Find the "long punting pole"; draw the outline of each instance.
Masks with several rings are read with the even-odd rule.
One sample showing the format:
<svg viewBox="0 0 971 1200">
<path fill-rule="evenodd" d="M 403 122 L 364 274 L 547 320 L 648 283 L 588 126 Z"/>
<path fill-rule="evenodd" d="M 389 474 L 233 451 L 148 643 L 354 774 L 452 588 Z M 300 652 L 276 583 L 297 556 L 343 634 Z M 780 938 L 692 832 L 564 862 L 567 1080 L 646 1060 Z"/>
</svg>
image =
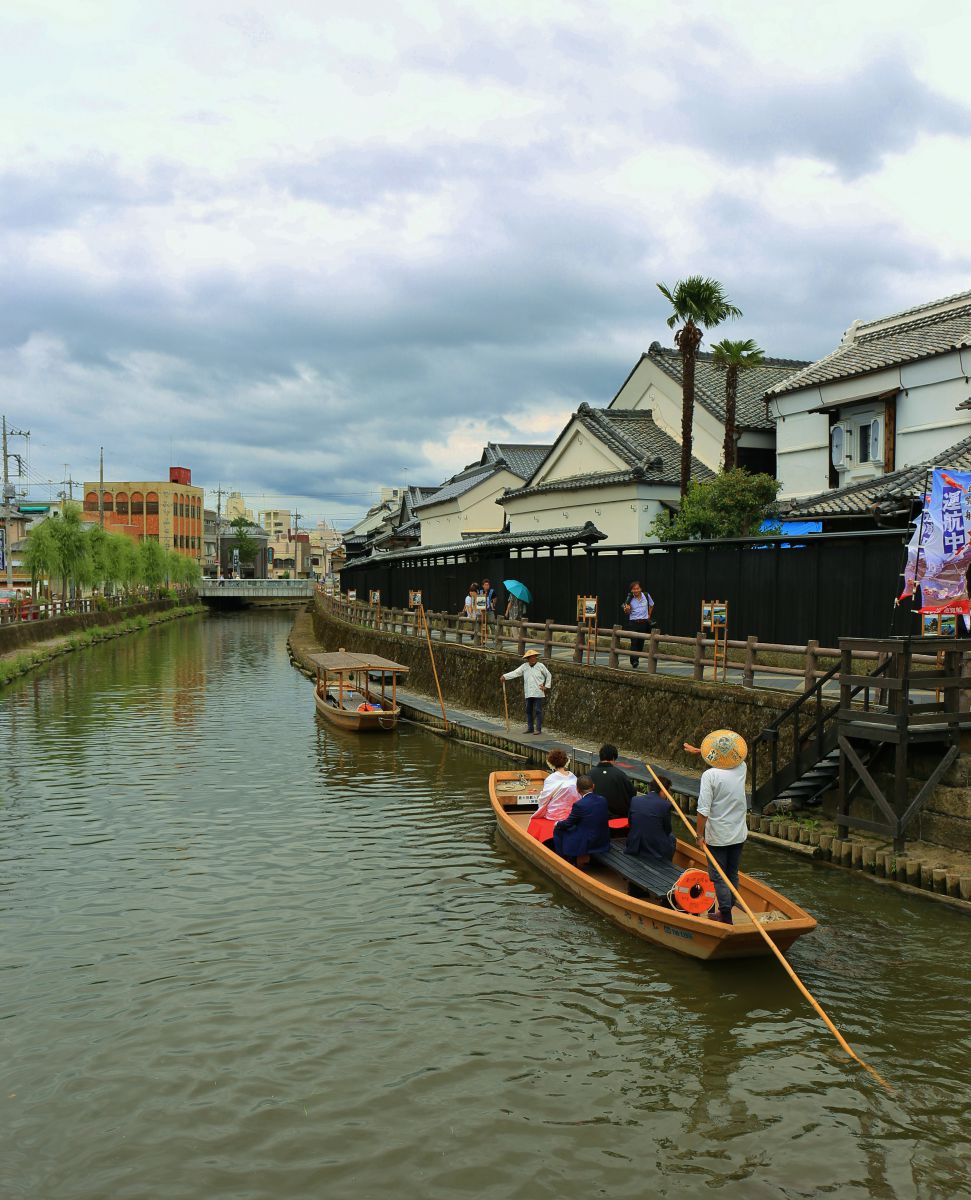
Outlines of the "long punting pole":
<svg viewBox="0 0 971 1200">
<path fill-rule="evenodd" d="M 705 846 L 704 853 L 708 861 L 714 866 L 734 897 L 752 922 L 756 929 L 803 995 L 818 1014 L 846 1054 L 864 1068 L 888 1091 L 894 1091 L 878 1072 L 855 1053 L 818 1002 L 802 982 L 795 971 L 758 921 L 739 891 L 731 882 L 722 868 Z M 661 792 L 669 801 L 697 842 L 697 832 L 671 794 L 661 783 L 651 766 L 647 764 L 650 773 Z"/>
<path fill-rule="evenodd" d="M 450 728 L 434 657 L 430 630 L 423 605 L 418 605 L 417 610 L 426 635 L 429 655 L 441 709 L 445 731 L 448 732 Z"/>
<path fill-rule="evenodd" d="M 508 699 L 506 687 L 506 680 L 502 679 L 502 687 L 505 718 L 505 728 L 508 734 L 510 728 L 509 714 L 508 705 Z"/>
</svg>

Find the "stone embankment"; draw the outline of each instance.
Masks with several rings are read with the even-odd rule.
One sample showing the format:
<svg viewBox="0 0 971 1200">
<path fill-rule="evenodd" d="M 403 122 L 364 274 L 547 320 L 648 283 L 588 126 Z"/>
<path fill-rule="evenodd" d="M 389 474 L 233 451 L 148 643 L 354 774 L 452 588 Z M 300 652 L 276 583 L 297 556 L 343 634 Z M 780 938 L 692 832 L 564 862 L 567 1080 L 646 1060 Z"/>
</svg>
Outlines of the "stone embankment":
<svg viewBox="0 0 971 1200">
<path fill-rule="evenodd" d="M 751 738 L 789 701 L 787 697 L 658 676 L 639 677 L 565 663 L 555 663 L 555 681 L 547 711 L 550 735 L 541 744 L 505 731 L 501 718 L 497 719 L 502 700 L 497 676 L 519 663 L 512 656 L 474 647 L 435 643 L 435 657 L 445 696 L 461 738 L 514 754 L 532 765 L 541 766 L 552 742 L 590 753 L 604 740 L 619 744 L 626 759 L 642 756 L 672 777 L 675 791 L 688 812 L 695 812 L 698 786 L 697 759 L 681 750 L 683 740 L 697 744 L 711 728 L 731 726 Z M 971 856 L 963 845 L 969 792 L 957 786 L 942 791 L 961 794 L 961 815 L 952 818 L 958 824 L 935 826 L 943 837 L 955 832 L 956 844 L 912 841 L 903 855 L 895 855 L 888 842 L 862 835 L 839 839 L 831 814 L 816 809 L 811 815 L 749 815 L 750 835 L 761 843 L 803 855 L 812 861 L 860 871 L 866 877 L 929 896 L 971 914 Z M 310 653 L 343 648 L 364 652 L 370 650 L 409 666 L 408 689 L 431 698 L 436 694 L 426 646 L 412 638 L 360 629 L 315 608 L 298 616 L 290 636 L 290 654 L 296 666 L 311 674 Z M 437 704 L 402 705 L 411 720 L 441 729 Z M 520 706 L 519 694 L 510 696 L 510 705 Z M 951 793 L 942 803 L 959 803 Z M 645 770 L 630 774 L 649 778 Z"/>
</svg>

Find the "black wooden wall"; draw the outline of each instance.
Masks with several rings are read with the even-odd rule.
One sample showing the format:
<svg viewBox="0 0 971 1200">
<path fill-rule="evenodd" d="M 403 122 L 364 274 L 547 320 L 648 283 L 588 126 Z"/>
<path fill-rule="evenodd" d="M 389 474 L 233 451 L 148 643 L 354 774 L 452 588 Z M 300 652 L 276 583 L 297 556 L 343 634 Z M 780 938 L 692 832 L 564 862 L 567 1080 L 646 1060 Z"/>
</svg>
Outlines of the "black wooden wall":
<svg viewBox="0 0 971 1200">
<path fill-rule="evenodd" d="M 382 604 L 405 608 L 409 589 L 420 588 L 428 610 L 460 612 L 469 583 L 488 577 L 505 605 L 504 579 L 514 578 L 526 583 L 533 595 L 529 618 L 568 624 L 576 621 L 576 596 L 583 594 L 599 596 L 601 626 L 623 622 L 620 608 L 632 579 L 639 579 L 656 601 L 655 620 L 665 633 L 688 636 L 698 632 L 701 600 L 726 600 L 729 604 L 729 638 L 742 639 L 753 633 L 762 641 L 803 645 L 812 638 L 827 646 L 836 646 L 839 636 L 883 636 L 915 632 L 907 603 L 895 610 L 892 603 L 899 590 L 908 531 L 880 531 L 757 540 L 655 544 L 645 547 L 579 547 L 553 555 L 547 547 L 517 548 L 499 553 L 469 545 L 458 555 L 437 556 L 432 548 L 382 565 L 365 560 L 342 571 L 342 590 L 357 588 L 358 599 L 366 599 L 370 589 L 381 589 Z"/>
</svg>

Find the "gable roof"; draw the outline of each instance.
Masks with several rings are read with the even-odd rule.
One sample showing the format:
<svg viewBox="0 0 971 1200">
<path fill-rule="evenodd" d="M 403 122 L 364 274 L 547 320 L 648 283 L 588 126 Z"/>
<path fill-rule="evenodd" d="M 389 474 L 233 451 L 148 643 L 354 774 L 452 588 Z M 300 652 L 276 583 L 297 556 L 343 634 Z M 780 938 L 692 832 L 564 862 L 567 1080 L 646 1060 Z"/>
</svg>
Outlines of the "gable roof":
<svg viewBox="0 0 971 1200">
<path fill-rule="evenodd" d="M 483 451 L 481 463 L 504 461 L 511 472 L 525 481 L 531 478 L 551 449 L 552 445 L 525 444 L 488 443 Z"/>
<path fill-rule="evenodd" d="M 846 331 L 840 344 L 833 352 L 770 389 L 769 394 L 773 396 L 807 387 L 864 374 L 894 365 L 918 360 L 971 345 L 971 290 L 865 323 L 855 320 Z"/>
<path fill-rule="evenodd" d="M 766 392 L 810 365 L 809 360 L 795 360 L 766 357 L 762 365 L 744 369 L 738 373 L 736 422 L 738 429 L 773 430 L 776 423 L 767 416 L 764 400 Z M 714 365 L 714 353 L 699 351 L 696 356 L 695 373 L 695 401 L 722 424 L 725 418 L 725 369 Z M 681 387 L 683 379 L 683 366 L 680 353 L 677 349 L 663 346 L 655 340 L 651 345 L 647 354 L 642 356 L 637 365 L 648 359 Z M 627 384 L 626 379 L 614 400 Z"/>
<path fill-rule="evenodd" d="M 681 448 L 679 443 L 657 425 L 650 410 L 633 410 L 595 409 L 585 403 L 580 405 L 573 419 L 590 434 L 615 453 L 626 465 L 626 469 L 586 472 L 569 477 L 533 483 L 538 467 L 525 487 L 506 490 L 503 498 L 605 485 L 622 484 L 634 481 L 679 486 Z M 702 481 L 714 478 L 714 472 L 693 456 L 691 478 Z M 559 443 L 572 425 L 572 420 L 560 435 Z"/>
<path fill-rule="evenodd" d="M 500 461 L 489 465 L 476 464 L 463 470 L 452 477 L 443 484 L 430 496 L 413 506 L 413 510 L 416 514 L 429 507 L 461 496 L 483 481 L 505 468 L 505 464 Z"/>
<path fill-rule="evenodd" d="M 780 501 L 780 511 L 785 518 L 824 517 L 854 517 L 901 511 L 910 506 L 911 502 L 921 499 L 931 470 L 936 467 L 950 467 L 961 470 L 971 470 L 971 435 L 924 462 L 885 475 L 789 502 Z"/>
</svg>

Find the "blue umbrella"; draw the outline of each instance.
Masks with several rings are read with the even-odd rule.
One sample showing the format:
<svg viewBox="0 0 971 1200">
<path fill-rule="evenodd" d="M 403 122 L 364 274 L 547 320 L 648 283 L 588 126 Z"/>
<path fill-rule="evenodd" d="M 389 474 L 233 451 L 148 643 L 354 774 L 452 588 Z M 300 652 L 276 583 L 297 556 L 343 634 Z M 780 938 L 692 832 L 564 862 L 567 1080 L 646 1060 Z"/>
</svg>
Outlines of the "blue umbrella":
<svg viewBox="0 0 971 1200">
<path fill-rule="evenodd" d="M 516 580 L 504 580 L 503 585 L 509 593 L 519 600 L 527 604 L 532 602 L 532 596 L 528 588 L 522 583 Z"/>
</svg>

